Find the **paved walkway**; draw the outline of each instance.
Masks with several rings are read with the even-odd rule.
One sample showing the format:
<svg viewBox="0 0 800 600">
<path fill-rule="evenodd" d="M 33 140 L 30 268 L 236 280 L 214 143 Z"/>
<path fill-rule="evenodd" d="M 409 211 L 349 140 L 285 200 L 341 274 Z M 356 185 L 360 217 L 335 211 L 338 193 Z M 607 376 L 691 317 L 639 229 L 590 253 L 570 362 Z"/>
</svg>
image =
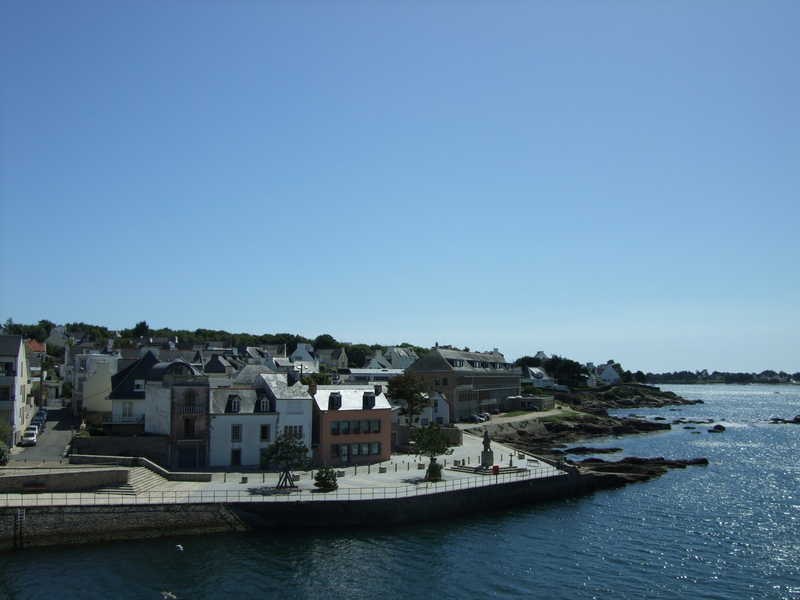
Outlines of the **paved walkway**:
<svg viewBox="0 0 800 600">
<path fill-rule="evenodd" d="M 36 493 L 0 495 L 0 506 L 75 505 L 137 504 L 205 502 L 350 500 L 403 497 L 454 490 L 525 479 L 547 477 L 565 474 L 552 466 L 492 441 L 495 464 L 505 468 L 513 467 L 521 471 L 496 476 L 450 470 L 457 460 L 470 467 L 478 467 L 483 446 L 481 439 L 465 432 L 463 444 L 454 448 L 453 454 L 437 459 L 446 466 L 442 482 L 431 484 L 423 480 L 428 461 L 419 461 L 412 455 L 394 455 L 390 461 L 368 466 L 352 466 L 338 470 L 345 475 L 338 478 L 339 491 L 321 494 L 316 490 L 311 473 L 300 473 L 296 491 L 277 492 L 278 473 L 253 472 L 233 473 L 224 472 L 214 473 L 211 482 L 179 482 L 165 481 L 149 491 L 134 494 L 98 493 Z M 42 463 L 38 468 L 74 468 Z"/>
</svg>

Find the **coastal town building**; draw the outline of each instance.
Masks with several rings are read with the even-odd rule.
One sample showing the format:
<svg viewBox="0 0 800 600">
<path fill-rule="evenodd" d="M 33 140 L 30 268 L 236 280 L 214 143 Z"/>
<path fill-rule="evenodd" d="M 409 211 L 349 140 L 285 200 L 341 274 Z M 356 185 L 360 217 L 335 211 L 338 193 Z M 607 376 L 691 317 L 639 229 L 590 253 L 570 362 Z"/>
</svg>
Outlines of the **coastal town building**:
<svg viewBox="0 0 800 600">
<path fill-rule="evenodd" d="M 294 373 L 284 374 L 263 373 L 258 376 L 254 383 L 254 389 L 268 398 L 273 411 L 278 413 L 274 435 L 285 434 L 298 436 L 306 447 L 311 448 L 312 440 L 313 399 L 309 394 L 307 386 L 299 382 Z"/>
<path fill-rule="evenodd" d="M 20 440 L 25 428 L 32 418 L 35 408 L 28 396 L 30 390 L 29 385 L 27 360 L 22 335 L 0 335 L 0 419 L 11 425 L 11 437 L 3 441 L 12 447 Z"/>
<path fill-rule="evenodd" d="M 381 385 L 367 386 L 312 386 L 307 391 L 314 400 L 313 436 L 314 461 L 317 466 L 338 466 L 376 463 L 390 459 L 392 447 L 391 442 L 392 408 Z"/>
<path fill-rule="evenodd" d="M 255 468 L 259 466 L 261 451 L 275 441 L 279 416 L 275 409 L 275 402 L 265 394 L 259 394 L 255 389 L 224 389 L 219 388 L 211 390 L 210 404 L 209 467 L 244 467 Z"/>
<path fill-rule="evenodd" d="M 433 389 L 443 394 L 449 404 L 449 416 L 452 423 L 474 414 L 496 410 L 503 399 L 520 393 L 521 375 L 519 370 L 513 367 L 496 348 L 491 352 L 474 352 L 457 350 L 449 347 L 437 346 L 429 353 L 415 362 L 407 371 L 416 373 L 427 379 Z"/>
<path fill-rule="evenodd" d="M 347 368 L 348 364 L 348 359 L 347 354 L 344 348 L 337 348 L 335 349 L 325 349 L 315 350 L 320 365 L 335 371 L 339 369 Z"/>
<path fill-rule="evenodd" d="M 521 382 L 522 386 L 531 385 L 540 388 L 552 388 L 557 385 L 557 381 L 553 379 L 540 367 L 533 367 L 523 366 L 521 369 Z"/>
</svg>

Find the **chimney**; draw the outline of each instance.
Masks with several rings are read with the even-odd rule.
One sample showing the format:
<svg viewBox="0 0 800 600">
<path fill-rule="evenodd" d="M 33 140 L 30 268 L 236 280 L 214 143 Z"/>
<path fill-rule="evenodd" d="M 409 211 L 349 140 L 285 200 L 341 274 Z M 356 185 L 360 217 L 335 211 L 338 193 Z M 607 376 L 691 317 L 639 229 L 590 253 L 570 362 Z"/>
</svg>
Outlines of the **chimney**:
<svg viewBox="0 0 800 600">
<path fill-rule="evenodd" d="M 378 396 L 382 394 L 383 393 L 382 386 L 381 384 L 375 384 L 374 386 L 374 390 L 375 396 Z"/>
<path fill-rule="evenodd" d="M 342 402 L 342 397 L 340 392 L 331 392 L 329 396 L 328 403 L 328 410 L 337 410 L 341 408 Z"/>
<path fill-rule="evenodd" d="M 366 410 L 374 408 L 375 404 L 375 394 L 372 392 L 367 392 L 365 391 L 363 395 L 362 402 L 362 409 Z"/>
<path fill-rule="evenodd" d="M 316 383 L 312 383 L 308 385 L 308 393 L 313 397 L 316 395 L 317 391 L 317 385 Z"/>
</svg>

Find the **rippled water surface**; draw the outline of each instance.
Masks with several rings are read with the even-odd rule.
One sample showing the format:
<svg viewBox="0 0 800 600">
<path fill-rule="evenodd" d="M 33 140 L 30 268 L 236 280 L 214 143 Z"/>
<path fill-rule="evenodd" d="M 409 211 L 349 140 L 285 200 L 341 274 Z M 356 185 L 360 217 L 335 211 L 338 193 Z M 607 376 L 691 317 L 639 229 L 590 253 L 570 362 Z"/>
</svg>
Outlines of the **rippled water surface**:
<svg viewBox="0 0 800 600">
<path fill-rule="evenodd" d="M 170 591 L 180 598 L 438 598 L 531 597 L 561 599 L 616 598 L 800 599 L 800 474 L 798 444 L 800 425 L 773 425 L 767 420 L 775 416 L 789 419 L 800 413 L 800 386 L 663 386 L 691 399 L 703 399 L 705 404 L 682 408 L 623 411 L 654 418 L 716 419 L 728 428 L 721 434 L 707 433 L 708 425 L 606 441 L 606 445 L 621 446 L 627 455 L 679 458 L 708 457 L 710 466 L 673 471 L 654 481 L 569 500 L 439 522 L 392 528 L 192 537 L 0 553 L 0 598 L 162 598 L 160 591 Z M 185 547 L 183 554 L 173 548 L 178 542 Z"/>
</svg>

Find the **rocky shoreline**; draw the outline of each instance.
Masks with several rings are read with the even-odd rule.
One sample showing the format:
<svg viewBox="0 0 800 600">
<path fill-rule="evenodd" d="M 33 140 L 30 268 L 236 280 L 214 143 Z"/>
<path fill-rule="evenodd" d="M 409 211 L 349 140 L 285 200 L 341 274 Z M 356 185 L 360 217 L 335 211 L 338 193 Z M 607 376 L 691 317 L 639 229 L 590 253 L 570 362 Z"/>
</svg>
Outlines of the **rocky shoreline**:
<svg viewBox="0 0 800 600">
<path fill-rule="evenodd" d="M 577 442 L 592 438 L 607 438 L 669 430 L 672 426 L 691 422 L 681 418 L 669 423 L 662 417 L 652 422 L 635 416 L 615 417 L 608 415 L 608 410 L 635 408 L 654 408 L 699 404 L 701 400 L 687 400 L 671 392 L 664 392 L 651 386 L 624 385 L 598 391 L 560 392 L 556 394 L 556 404 L 569 404 L 576 411 L 555 420 L 532 418 L 517 424 L 489 425 L 490 436 L 499 442 L 524 452 L 556 460 L 575 466 L 583 473 L 591 474 L 599 488 L 615 487 L 648 480 L 663 475 L 669 469 L 709 464 L 705 457 L 686 460 L 668 460 L 662 457 L 648 458 L 628 457 L 618 461 L 606 461 L 596 458 L 588 458 L 581 461 L 564 460 L 564 455 L 587 454 L 600 454 L 622 452 L 622 448 L 597 448 L 573 445 Z M 724 432 L 724 426 L 718 425 L 708 432 Z"/>
</svg>

